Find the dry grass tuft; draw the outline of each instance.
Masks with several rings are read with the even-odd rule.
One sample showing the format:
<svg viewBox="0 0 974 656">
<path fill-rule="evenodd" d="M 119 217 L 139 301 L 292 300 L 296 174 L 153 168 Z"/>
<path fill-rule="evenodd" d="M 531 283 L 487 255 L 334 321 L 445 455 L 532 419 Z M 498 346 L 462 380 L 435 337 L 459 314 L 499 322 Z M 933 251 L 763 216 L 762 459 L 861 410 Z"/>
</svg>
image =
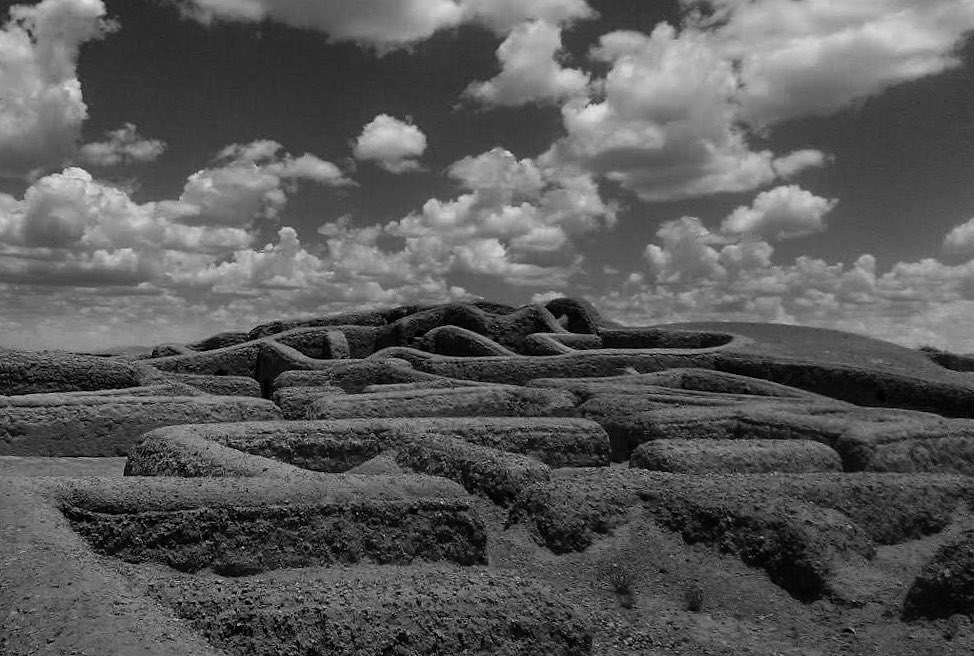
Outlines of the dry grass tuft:
<svg viewBox="0 0 974 656">
<path fill-rule="evenodd" d="M 635 607 L 635 600 L 639 578 L 638 572 L 622 563 L 614 561 L 604 566 L 601 573 L 601 577 L 620 598 L 620 604 L 626 609 Z"/>
</svg>

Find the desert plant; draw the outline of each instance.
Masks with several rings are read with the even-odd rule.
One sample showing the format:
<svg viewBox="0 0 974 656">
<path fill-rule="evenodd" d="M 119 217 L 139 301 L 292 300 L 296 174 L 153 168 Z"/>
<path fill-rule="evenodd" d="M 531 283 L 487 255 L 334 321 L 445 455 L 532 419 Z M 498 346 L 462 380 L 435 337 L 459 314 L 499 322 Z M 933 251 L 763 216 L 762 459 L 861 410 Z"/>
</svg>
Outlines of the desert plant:
<svg viewBox="0 0 974 656">
<path fill-rule="evenodd" d="M 618 562 L 611 562 L 604 568 L 602 577 L 609 585 L 612 590 L 619 596 L 621 605 L 625 608 L 632 608 L 635 604 L 636 587 L 638 582 L 638 573 L 634 570 Z"/>
<path fill-rule="evenodd" d="M 699 585 L 695 583 L 686 588 L 684 595 L 685 597 L 685 605 L 687 610 L 693 612 L 700 612 L 703 607 L 705 596 L 703 588 Z"/>
</svg>

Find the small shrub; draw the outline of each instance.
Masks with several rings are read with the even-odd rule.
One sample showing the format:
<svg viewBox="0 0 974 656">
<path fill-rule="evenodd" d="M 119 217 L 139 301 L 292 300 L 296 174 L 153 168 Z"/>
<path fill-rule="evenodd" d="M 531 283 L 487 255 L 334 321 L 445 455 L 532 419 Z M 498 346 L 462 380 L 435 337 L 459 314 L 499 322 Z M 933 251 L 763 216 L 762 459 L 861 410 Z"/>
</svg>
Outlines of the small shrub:
<svg viewBox="0 0 974 656">
<path fill-rule="evenodd" d="M 699 612 L 703 609 L 705 594 L 703 588 L 697 584 L 693 584 L 686 589 L 685 594 L 685 605 L 687 610 L 693 612 Z"/>
<path fill-rule="evenodd" d="M 612 562 L 605 567 L 603 571 L 603 578 L 620 598 L 621 605 L 625 608 L 632 608 L 635 604 L 636 586 L 638 582 L 638 576 L 637 572 L 617 562 Z"/>
</svg>

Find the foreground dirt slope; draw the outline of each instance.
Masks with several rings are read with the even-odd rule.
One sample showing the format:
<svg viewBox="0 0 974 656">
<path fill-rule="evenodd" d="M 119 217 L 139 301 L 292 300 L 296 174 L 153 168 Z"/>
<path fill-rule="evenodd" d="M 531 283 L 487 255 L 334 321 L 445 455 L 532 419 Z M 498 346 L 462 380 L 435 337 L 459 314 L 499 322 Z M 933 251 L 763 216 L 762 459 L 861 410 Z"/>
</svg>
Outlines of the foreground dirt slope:
<svg viewBox="0 0 974 656">
<path fill-rule="evenodd" d="M 150 353 L 97 357 L 59 352 L 7 354 L 0 379 L 0 654 L 304 654 L 965 654 L 974 652 L 974 477 L 974 383 L 909 349 L 833 331 L 754 324 L 701 324 L 640 328 L 610 326 L 588 302 L 561 299 L 518 309 L 491 302 L 398 308 L 278 321 L 184 345 L 158 345 Z"/>
</svg>

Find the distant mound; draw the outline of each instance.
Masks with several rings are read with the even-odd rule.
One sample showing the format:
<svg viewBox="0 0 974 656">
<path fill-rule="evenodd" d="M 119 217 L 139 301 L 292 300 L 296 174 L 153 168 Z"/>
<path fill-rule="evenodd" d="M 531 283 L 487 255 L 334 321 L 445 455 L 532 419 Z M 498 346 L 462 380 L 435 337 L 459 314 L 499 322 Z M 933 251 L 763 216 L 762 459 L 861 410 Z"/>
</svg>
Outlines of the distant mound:
<svg viewBox="0 0 974 656">
<path fill-rule="evenodd" d="M 734 348 L 738 352 L 827 363 L 848 365 L 946 381 L 966 380 L 958 377 L 917 350 L 865 336 L 836 330 L 784 324 L 736 322 L 685 322 L 659 325 L 655 327 L 677 330 L 726 332 L 744 336 L 754 341 Z"/>
</svg>

